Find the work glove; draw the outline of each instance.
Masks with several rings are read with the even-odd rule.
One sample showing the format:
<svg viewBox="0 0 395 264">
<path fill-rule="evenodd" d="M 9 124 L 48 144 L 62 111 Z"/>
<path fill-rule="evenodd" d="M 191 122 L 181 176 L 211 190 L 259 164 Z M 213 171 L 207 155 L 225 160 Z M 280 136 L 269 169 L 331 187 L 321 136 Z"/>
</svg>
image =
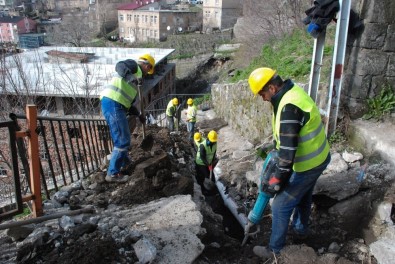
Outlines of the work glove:
<svg viewBox="0 0 395 264">
<path fill-rule="evenodd" d="M 213 165 L 212 164 L 208 165 L 209 172 L 210 171 L 214 170 L 213 169 Z"/>
<path fill-rule="evenodd" d="M 270 151 L 274 149 L 275 145 L 274 141 L 272 144 L 272 142 L 270 143 L 264 143 L 261 148 L 256 149 L 256 155 L 260 157 L 264 160 L 266 159 L 267 155 Z"/>
<path fill-rule="evenodd" d="M 138 117 L 141 123 L 144 124 L 145 124 L 146 120 L 146 119 L 141 113 Z"/>
<path fill-rule="evenodd" d="M 292 170 L 284 168 L 279 167 L 277 163 L 276 165 L 276 169 L 275 174 L 271 175 L 271 176 L 268 183 L 269 185 L 269 189 L 271 189 L 277 192 L 287 184 L 291 175 L 292 175 Z"/>
</svg>

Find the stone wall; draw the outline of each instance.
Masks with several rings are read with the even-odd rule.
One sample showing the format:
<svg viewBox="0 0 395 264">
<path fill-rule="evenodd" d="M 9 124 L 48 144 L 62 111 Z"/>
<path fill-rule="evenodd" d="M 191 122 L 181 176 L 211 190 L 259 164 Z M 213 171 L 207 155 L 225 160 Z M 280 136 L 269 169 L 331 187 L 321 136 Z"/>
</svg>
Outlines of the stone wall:
<svg viewBox="0 0 395 264">
<path fill-rule="evenodd" d="M 272 133 L 271 124 L 271 104 L 263 101 L 261 97 L 254 97 L 250 90 L 246 81 L 243 81 L 235 84 L 214 84 L 211 89 L 212 101 L 217 115 L 225 120 L 228 124 L 231 127 L 240 133 L 244 137 L 249 140 L 254 144 L 265 142 Z"/>
<path fill-rule="evenodd" d="M 342 101 L 346 106 L 352 118 L 361 117 L 366 109 L 366 98 L 378 95 L 383 87 L 383 84 L 388 83 L 395 91 L 395 1 L 391 0 L 354 0 L 352 3 L 352 8 L 359 16 L 363 22 L 363 29 L 359 32 L 349 32 L 347 53 L 344 76 L 342 87 Z"/>
<path fill-rule="evenodd" d="M 366 99 L 371 98 L 379 94 L 385 83 L 390 84 L 395 92 L 395 0 L 354 0 L 351 7 L 363 22 L 363 27 L 357 32 L 349 31 L 343 78 L 341 102 L 341 112 L 345 108 L 352 119 L 361 117 L 366 111 Z M 236 84 L 216 84 L 212 86 L 212 96 L 216 113 L 226 121 L 234 129 L 254 143 L 263 142 L 265 138 L 271 134 L 270 115 L 271 111 L 270 104 L 264 102 L 259 98 L 254 98 L 249 90 L 246 82 L 240 82 Z"/>
</svg>

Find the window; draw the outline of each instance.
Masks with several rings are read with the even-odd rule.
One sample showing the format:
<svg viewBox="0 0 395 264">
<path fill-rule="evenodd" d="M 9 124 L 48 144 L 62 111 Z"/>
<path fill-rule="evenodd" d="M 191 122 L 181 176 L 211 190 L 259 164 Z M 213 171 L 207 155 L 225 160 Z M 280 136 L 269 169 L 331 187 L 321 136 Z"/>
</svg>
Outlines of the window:
<svg viewBox="0 0 395 264">
<path fill-rule="evenodd" d="M 121 13 L 121 15 L 119 15 L 119 19 L 120 21 L 124 21 L 124 17 Z"/>
<path fill-rule="evenodd" d="M 153 21 L 153 16 L 150 16 L 150 22 L 152 25 Z"/>
<path fill-rule="evenodd" d="M 157 16 L 154 16 L 154 22 L 156 25 L 157 21 Z"/>
<path fill-rule="evenodd" d="M 157 30 L 155 30 L 154 33 L 154 38 L 157 38 Z"/>
<path fill-rule="evenodd" d="M 162 17 L 162 22 L 164 25 L 167 21 L 167 17 Z"/>
<path fill-rule="evenodd" d="M 121 33 L 124 33 L 124 28 L 121 28 L 119 29 Z"/>
<path fill-rule="evenodd" d="M 132 19 L 132 15 L 128 14 L 127 17 L 127 21 L 131 21 Z"/>
</svg>

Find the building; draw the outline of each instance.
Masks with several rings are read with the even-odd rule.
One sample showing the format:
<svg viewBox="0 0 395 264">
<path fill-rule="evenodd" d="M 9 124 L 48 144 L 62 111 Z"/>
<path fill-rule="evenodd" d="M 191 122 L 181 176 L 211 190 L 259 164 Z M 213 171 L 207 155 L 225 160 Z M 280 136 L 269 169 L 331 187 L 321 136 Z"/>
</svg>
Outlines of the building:
<svg viewBox="0 0 395 264">
<path fill-rule="evenodd" d="M 101 91 L 110 81 L 115 71 L 115 65 L 118 61 L 130 58 L 137 60 L 140 55 L 148 53 L 154 57 L 156 62 L 154 75 L 146 77 L 143 88 L 143 102 L 146 106 L 155 100 L 175 92 L 175 64 L 167 62 L 167 58 L 175 49 L 146 49 L 124 48 L 102 48 L 86 47 L 82 48 L 70 47 L 42 47 L 13 56 L 5 57 L 5 64 L 0 66 L 0 73 L 8 73 L 3 75 L 5 84 L 1 92 L 0 111 L 17 112 L 24 108 L 25 103 L 35 103 L 38 107 L 39 113 L 51 116 L 83 116 L 87 117 L 98 116 L 100 112 L 99 96 Z"/>
<path fill-rule="evenodd" d="M 5 16 L 0 18 L 0 42 L 7 43 L 18 43 L 19 39 L 18 34 L 33 33 L 37 32 L 37 23 L 33 20 L 29 18 L 25 17 L 17 16 Z"/>
<path fill-rule="evenodd" d="M 201 22 L 199 18 L 199 13 L 186 10 L 163 10 L 158 2 L 149 5 L 138 7 L 132 4 L 118 8 L 118 14 L 119 34 L 120 38 L 131 42 L 140 41 L 150 41 L 148 40 L 158 41 L 165 40 L 169 34 L 176 34 L 191 31 L 200 30 L 201 26 Z"/>
<path fill-rule="evenodd" d="M 214 30 L 220 30 L 232 28 L 236 23 L 238 18 L 242 16 L 242 0 L 203 0 L 203 32 L 210 32 Z"/>
</svg>

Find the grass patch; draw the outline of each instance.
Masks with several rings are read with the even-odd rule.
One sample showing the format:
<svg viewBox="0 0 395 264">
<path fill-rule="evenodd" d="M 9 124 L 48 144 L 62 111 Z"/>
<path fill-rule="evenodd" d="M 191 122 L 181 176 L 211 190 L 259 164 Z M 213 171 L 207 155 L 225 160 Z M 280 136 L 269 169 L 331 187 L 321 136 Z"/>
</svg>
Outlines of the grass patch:
<svg viewBox="0 0 395 264">
<path fill-rule="evenodd" d="M 262 49 L 260 55 L 252 60 L 249 66 L 243 69 L 236 71 L 234 76 L 229 80 L 232 82 L 236 82 L 247 79 L 253 70 L 259 67 L 269 67 L 277 70 L 278 74 L 284 78 L 290 78 L 297 82 L 304 82 L 309 79 L 314 43 L 314 39 L 303 29 L 297 28 L 291 34 L 287 35 L 280 39 L 272 39 L 262 46 Z M 333 42 L 331 38 L 334 33 L 335 28 L 328 28 L 327 35 L 328 40 L 324 49 L 324 57 L 331 56 L 333 52 Z M 329 74 L 329 69 L 323 70 L 322 71 L 323 76 L 327 71 Z"/>
<path fill-rule="evenodd" d="M 18 219 L 22 218 L 31 214 L 31 212 L 29 208 L 28 207 L 24 207 L 23 210 L 24 211 L 20 214 L 14 216 L 14 219 Z"/>
<path fill-rule="evenodd" d="M 382 88 L 380 94 L 375 97 L 367 99 L 368 109 L 368 113 L 366 113 L 363 117 L 363 118 L 368 120 L 370 119 L 374 119 L 378 121 L 382 120 L 382 119 L 390 114 L 395 107 L 395 94 L 392 88 L 389 84 L 385 84 Z"/>
</svg>

